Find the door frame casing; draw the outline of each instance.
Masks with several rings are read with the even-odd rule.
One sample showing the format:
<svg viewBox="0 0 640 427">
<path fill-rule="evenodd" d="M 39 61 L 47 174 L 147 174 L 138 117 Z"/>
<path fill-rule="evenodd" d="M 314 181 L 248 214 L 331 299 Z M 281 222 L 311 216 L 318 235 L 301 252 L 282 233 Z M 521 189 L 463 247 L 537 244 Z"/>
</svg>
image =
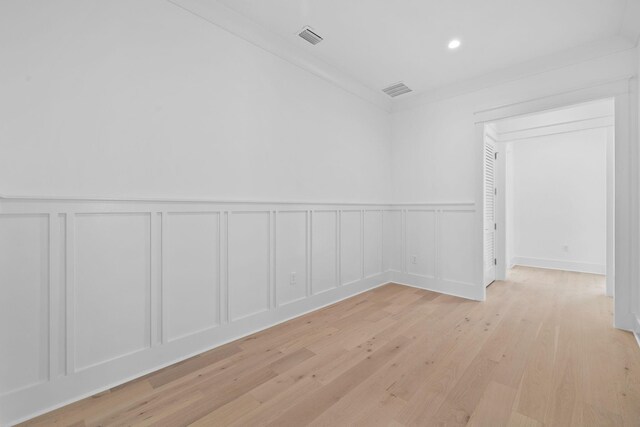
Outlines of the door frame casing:
<svg viewBox="0 0 640 427">
<path fill-rule="evenodd" d="M 496 280 L 505 280 L 507 270 L 513 266 L 513 253 L 507 251 L 508 242 L 507 201 L 507 186 L 514 184 L 508 182 L 507 171 L 512 153 L 512 144 L 518 144 L 518 141 L 505 140 L 507 141 L 496 142 L 498 156 L 495 166 L 496 186 L 497 190 L 496 201 L 496 221 L 497 225 L 496 236 L 496 245 L 495 249 L 498 262 L 496 268 Z M 615 187 L 615 165 L 614 122 L 596 128 L 606 130 L 606 234 L 606 257 L 604 265 L 607 265 L 605 295 L 612 297 L 614 293 L 615 265 L 614 251 Z M 488 123 L 486 127 L 488 131 L 494 127 Z M 606 99 L 613 104 L 613 98 Z M 567 131 L 562 129 L 559 133 L 564 133 Z M 557 135 L 556 132 L 549 135 Z M 594 129 L 592 126 L 587 129 Z"/>
<path fill-rule="evenodd" d="M 639 325 L 633 308 L 640 301 L 638 289 L 634 284 L 638 284 L 638 236 L 638 210 L 638 146 L 633 140 L 637 123 L 637 107 L 630 96 L 637 91 L 636 77 L 632 77 L 603 83 L 571 91 L 475 112 L 476 138 L 477 173 L 476 204 L 483 207 L 476 212 L 477 235 L 476 240 L 477 250 L 479 254 L 477 268 L 479 272 L 478 283 L 483 283 L 484 236 L 483 218 L 484 214 L 483 198 L 484 180 L 483 160 L 485 125 L 498 120 L 540 112 L 603 99 L 613 99 L 615 106 L 615 134 L 614 138 L 615 164 L 615 221 L 608 221 L 608 238 L 612 236 L 612 244 L 615 254 L 615 260 L 609 250 L 607 256 L 607 272 L 616 271 L 610 283 L 614 289 L 614 327 L 627 330 L 637 330 Z M 482 300 L 486 299 L 486 289 L 482 286 Z"/>
<path fill-rule="evenodd" d="M 498 234 L 495 226 L 498 222 L 497 213 L 497 194 L 495 193 L 498 183 L 498 173 L 497 169 L 498 163 L 496 156 L 493 161 L 493 170 L 494 174 L 493 179 L 493 232 L 493 260 L 494 264 L 492 268 L 493 274 L 488 278 L 488 265 L 483 261 L 483 282 L 486 288 L 488 286 L 496 280 L 499 280 L 498 266 L 496 262 L 498 255 L 496 250 L 498 245 L 496 241 Z M 499 143 L 489 127 L 485 125 L 483 149 L 485 150 L 484 155 L 486 157 L 487 144 L 491 144 L 493 147 L 494 157 L 497 152 Z M 486 188 L 484 188 L 483 195 L 483 205 L 482 203 L 483 214 L 486 207 L 486 197 L 487 195 Z M 484 229 L 486 218 L 483 216 L 483 240 L 486 236 L 486 232 Z M 486 255 L 485 251 L 487 246 L 483 244 L 483 258 L 486 262 Z M 484 158 L 484 173 L 483 180 L 485 180 L 486 172 L 486 158 Z"/>
<path fill-rule="evenodd" d="M 498 157 L 496 163 L 496 186 L 497 190 L 496 199 L 496 222 L 497 226 L 496 235 L 496 245 L 495 250 L 497 259 L 496 272 L 496 280 L 506 280 L 506 272 L 510 267 L 510 261 L 507 257 L 507 237 L 506 192 L 506 168 L 508 153 L 507 148 L 508 142 L 497 142 Z"/>
</svg>

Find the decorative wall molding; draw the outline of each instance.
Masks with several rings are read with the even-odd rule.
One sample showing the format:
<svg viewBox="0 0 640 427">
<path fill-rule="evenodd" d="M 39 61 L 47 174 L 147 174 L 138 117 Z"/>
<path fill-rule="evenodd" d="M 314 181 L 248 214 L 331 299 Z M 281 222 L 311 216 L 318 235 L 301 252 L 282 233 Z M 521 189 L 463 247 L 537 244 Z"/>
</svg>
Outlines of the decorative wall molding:
<svg viewBox="0 0 640 427">
<path fill-rule="evenodd" d="M 12 369 L 1 371 L 0 424 L 18 422 L 140 376 L 238 338 L 392 281 L 472 299 L 480 299 L 465 252 L 453 246 L 475 247 L 465 241 L 473 237 L 475 203 L 372 204 L 241 202 L 68 199 L 20 197 L 0 199 L 0 260 L 1 298 L 0 323 L 22 325 L 0 336 L 0 345 L 11 350 L 0 363 Z M 433 274 L 422 275 L 408 268 L 411 255 L 429 264 Z M 429 223 L 417 223 L 407 216 L 414 212 L 430 212 Z M 23 346 L 13 345 L 26 335 L 32 338 Z M 407 246 L 418 238 L 423 242 L 416 250 Z M 424 236 L 425 225 L 431 231 Z"/>
<path fill-rule="evenodd" d="M 402 263 L 396 268 L 387 268 L 394 282 L 406 285 L 476 300 L 484 299 L 483 287 L 473 281 L 478 277 L 473 258 L 481 255 L 474 253 L 474 232 L 476 209 L 474 203 L 461 203 L 456 205 L 409 205 L 401 210 L 402 216 Z"/>
</svg>

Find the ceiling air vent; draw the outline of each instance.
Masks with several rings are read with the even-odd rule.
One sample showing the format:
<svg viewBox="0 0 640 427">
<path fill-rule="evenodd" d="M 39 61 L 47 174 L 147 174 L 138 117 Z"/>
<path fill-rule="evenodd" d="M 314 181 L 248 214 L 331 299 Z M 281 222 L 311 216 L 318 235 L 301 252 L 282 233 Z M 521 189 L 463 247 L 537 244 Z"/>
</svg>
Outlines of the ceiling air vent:
<svg viewBox="0 0 640 427">
<path fill-rule="evenodd" d="M 305 40 L 313 45 L 315 45 L 319 43 L 323 40 L 323 38 L 312 30 L 307 26 L 302 29 L 302 30 L 298 35 Z"/>
<path fill-rule="evenodd" d="M 392 97 L 394 97 L 413 91 L 403 83 L 399 81 L 399 83 L 394 84 L 382 90 L 386 93 L 386 94 Z"/>
</svg>

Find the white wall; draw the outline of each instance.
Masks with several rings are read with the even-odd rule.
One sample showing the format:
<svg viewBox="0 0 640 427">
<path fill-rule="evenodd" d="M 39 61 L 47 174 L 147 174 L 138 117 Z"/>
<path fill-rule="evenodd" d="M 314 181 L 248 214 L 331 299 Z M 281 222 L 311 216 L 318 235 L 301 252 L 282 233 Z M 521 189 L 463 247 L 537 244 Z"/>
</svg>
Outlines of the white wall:
<svg viewBox="0 0 640 427">
<path fill-rule="evenodd" d="M 507 206 L 513 206 L 511 227 L 507 226 L 512 235 L 514 246 L 509 264 L 524 265 L 605 274 L 606 270 L 607 145 L 608 128 L 599 128 L 522 140 L 511 143 L 512 157 L 507 159 L 507 169 L 511 169 L 512 188 L 507 188 Z"/>
<path fill-rule="evenodd" d="M 393 181 L 392 194 L 394 202 L 415 202 L 428 200 L 469 201 L 476 199 L 477 171 L 482 165 L 476 157 L 477 143 L 474 113 L 586 87 L 595 84 L 633 76 L 637 71 L 636 49 L 631 49 L 604 57 L 561 68 L 442 100 L 425 100 L 421 103 L 399 104 L 392 115 L 392 159 Z"/>
<path fill-rule="evenodd" d="M 387 201 L 390 195 L 389 113 L 166 1 L 144 0 L 27 2 L 19 0 L 7 0 L 0 3 L 0 36 L 3 65 L 0 69 L 0 194 L 56 196 L 190 198 L 371 202 Z"/>
</svg>

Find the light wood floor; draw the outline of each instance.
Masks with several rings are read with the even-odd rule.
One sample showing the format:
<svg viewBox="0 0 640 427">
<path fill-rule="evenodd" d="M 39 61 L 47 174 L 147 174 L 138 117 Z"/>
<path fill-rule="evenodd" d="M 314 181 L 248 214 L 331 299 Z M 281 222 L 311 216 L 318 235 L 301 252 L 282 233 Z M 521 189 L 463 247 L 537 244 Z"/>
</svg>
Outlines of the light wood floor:
<svg viewBox="0 0 640 427">
<path fill-rule="evenodd" d="M 397 285 L 388 285 L 248 337 L 32 420 L 31 425 L 136 425 L 337 426 L 352 425 L 373 426 L 447 425 L 500 426 L 574 426 L 640 425 L 640 351 L 632 335 L 612 328 L 612 300 L 603 296 L 604 280 L 603 276 L 516 267 L 507 282 L 496 282 L 488 288 L 488 299 L 484 304 Z"/>
</svg>

